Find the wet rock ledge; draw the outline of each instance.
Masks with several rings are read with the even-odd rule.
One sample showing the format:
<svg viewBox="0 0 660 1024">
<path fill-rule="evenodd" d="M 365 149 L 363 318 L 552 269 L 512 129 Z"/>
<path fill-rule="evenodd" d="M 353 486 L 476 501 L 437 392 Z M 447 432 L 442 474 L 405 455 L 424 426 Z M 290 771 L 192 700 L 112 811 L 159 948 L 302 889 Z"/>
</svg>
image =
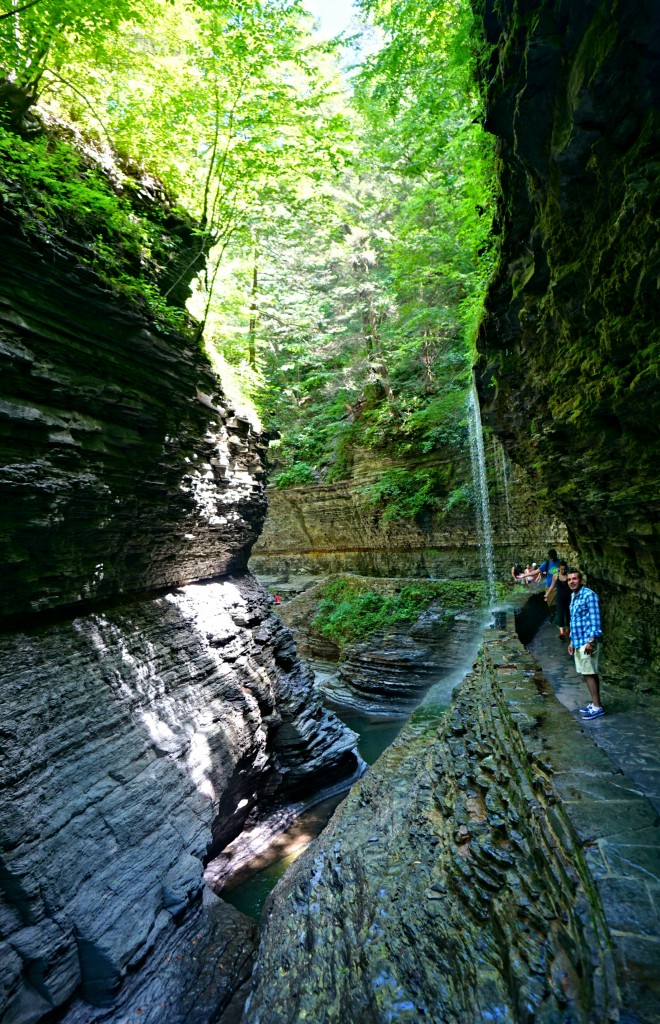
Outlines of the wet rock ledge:
<svg viewBox="0 0 660 1024">
<path fill-rule="evenodd" d="M 265 911 L 265 928 L 243 1024 L 280 1024 L 311 1020 L 321 1024 L 351 1020 L 366 1024 L 393 1020 L 473 1023 L 478 1020 L 559 1022 L 652 1021 L 660 1008 L 654 968 L 658 929 L 652 903 L 654 879 L 648 868 L 658 832 L 655 811 L 602 754 L 558 701 L 538 668 L 511 631 L 488 631 L 479 661 L 462 686 L 439 729 L 431 708 L 421 707 L 393 745 L 352 792 L 326 829 L 275 890 Z"/>
</svg>

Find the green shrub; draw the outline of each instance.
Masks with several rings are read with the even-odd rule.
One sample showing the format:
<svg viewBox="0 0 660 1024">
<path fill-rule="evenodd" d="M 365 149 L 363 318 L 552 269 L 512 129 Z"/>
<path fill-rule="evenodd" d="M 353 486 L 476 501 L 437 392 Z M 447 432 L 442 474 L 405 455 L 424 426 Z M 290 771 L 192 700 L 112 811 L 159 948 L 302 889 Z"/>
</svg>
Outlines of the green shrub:
<svg viewBox="0 0 660 1024">
<path fill-rule="evenodd" d="M 153 209 L 153 219 L 136 213 L 129 196 L 137 183 L 128 178 L 115 190 L 107 176 L 73 145 L 53 136 L 44 134 L 30 139 L 24 139 L 0 126 L 0 202 L 5 209 L 20 217 L 26 231 L 43 238 L 75 240 L 79 260 L 92 267 L 99 277 L 134 305 L 146 309 L 156 319 L 177 330 L 185 328 L 188 318 L 184 311 L 167 303 L 155 283 L 160 269 L 159 261 L 176 248 L 176 242 L 159 222 L 159 210 Z"/>
<path fill-rule="evenodd" d="M 316 478 L 312 469 L 306 462 L 296 462 L 288 469 L 282 472 L 274 478 L 275 487 L 279 490 L 316 483 Z"/>
<path fill-rule="evenodd" d="M 446 492 L 448 483 L 453 471 L 449 463 L 446 467 L 427 469 L 411 470 L 403 468 L 394 468 L 386 471 L 377 481 L 362 489 L 368 505 L 381 508 L 383 512 L 382 519 L 386 522 L 409 519 L 419 519 L 423 514 L 431 512 L 440 507 L 440 499 Z"/>
<path fill-rule="evenodd" d="M 473 501 L 473 489 L 468 483 L 463 483 L 452 490 L 445 502 L 444 507 L 445 512 L 449 512 L 456 507 L 460 509 L 470 507 Z"/>
<path fill-rule="evenodd" d="M 390 594 L 369 589 L 370 582 L 360 578 L 342 577 L 328 582 L 322 591 L 317 613 L 312 622 L 312 628 L 343 648 L 347 645 L 367 638 L 380 630 L 401 622 L 415 622 L 423 611 L 437 599 L 452 613 L 468 607 L 482 607 L 488 602 L 488 590 L 485 584 L 479 581 L 447 580 L 435 581 L 425 580 L 405 585 L 396 593 Z M 501 586 L 502 596 L 506 591 L 506 586 Z"/>
</svg>

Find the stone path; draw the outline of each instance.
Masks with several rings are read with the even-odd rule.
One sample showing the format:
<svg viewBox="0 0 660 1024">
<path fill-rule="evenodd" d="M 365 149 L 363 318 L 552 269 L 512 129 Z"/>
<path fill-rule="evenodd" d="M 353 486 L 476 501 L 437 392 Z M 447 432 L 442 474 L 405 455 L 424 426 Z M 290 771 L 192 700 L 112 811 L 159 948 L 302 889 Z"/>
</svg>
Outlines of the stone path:
<svg viewBox="0 0 660 1024">
<path fill-rule="evenodd" d="M 590 873 L 596 883 L 615 950 L 622 993 L 622 1022 L 660 1022 L 660 832 L 658 816 L 660 809 L 660 699 L 634 693 L 612 685 L 603 686 L 601 695 L 606 715 L 591 722 L 582 722 L 577 709 L 587 701 L 586 688 L 581 682 L 555 628 L 545 623 L 527 648 L 541 666 L 559 701 L 571 712 L 583 730 L 621 773 L 609 777 L 592 768 L 587 748 L 574 747 L 576 759 L 573 771 L 556 785 L 564 805 L 579 834 Z"/>
<path fill-rule="evenodd" d="M 604 717 L 583 723 L 583 729 L 650 801 L 660 815 L 660 698 L 646 694 L 642 695 L 610 684 L 602 684 L 601 700 L 606 713 Z M 589 699 L 586 687 L 575 671 L 572 658 L 567 654 L 567 644 L 559 641 L 557 629 L 546 622 L 541 628 L 528 648 L 541 665 L 559 700 L 582 723 L 578 711 Z"/>
</svg>

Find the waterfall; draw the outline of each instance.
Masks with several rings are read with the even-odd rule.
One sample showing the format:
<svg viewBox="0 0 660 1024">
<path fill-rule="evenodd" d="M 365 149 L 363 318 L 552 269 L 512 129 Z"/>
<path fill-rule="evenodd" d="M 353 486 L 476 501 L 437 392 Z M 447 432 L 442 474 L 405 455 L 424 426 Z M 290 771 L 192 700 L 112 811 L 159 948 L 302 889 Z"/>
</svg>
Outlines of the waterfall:
<svg viewBox="0 0 660 1024">
<path fill-rule="evenodd" d="M 473 488 L 475 496 L 475 507 L 478 539 L 483 576 L 488 586 L 490 603 L 495 604 L 495 577 L 491 522 L 482 427 L 479 402 L 475 383 L 473 379 L 469 400 L 469 412 L 468 419 Z"/>
</svg>

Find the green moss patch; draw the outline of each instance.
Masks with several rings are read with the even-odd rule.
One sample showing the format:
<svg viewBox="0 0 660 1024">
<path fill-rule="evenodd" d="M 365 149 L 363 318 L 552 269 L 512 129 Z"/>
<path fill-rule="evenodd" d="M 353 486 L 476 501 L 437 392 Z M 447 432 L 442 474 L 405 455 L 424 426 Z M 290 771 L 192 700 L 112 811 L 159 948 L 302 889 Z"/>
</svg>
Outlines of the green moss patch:
<svg viewBox="0 0 660 1024">
<path fill-rule="evenodd" d="M 365 639 L 377 632 L 399 623 L 413 623 L 435 601 L 440 602 L 447 616 L 454 616 L 458 611 L 487 606 L 488 592 L 486 585 L 479 581 L 445 580 L 419 580 L 401 586 L 400 581 L 371 579 L 355 577 L 339 577 L 328 581 L 321 591 L 317 613 L 312 622 L 313 629 L 338 645 L 342 649 L 351 643 Z M 507 588 L 499 584 L 503 597 Z"/>
</svg>

